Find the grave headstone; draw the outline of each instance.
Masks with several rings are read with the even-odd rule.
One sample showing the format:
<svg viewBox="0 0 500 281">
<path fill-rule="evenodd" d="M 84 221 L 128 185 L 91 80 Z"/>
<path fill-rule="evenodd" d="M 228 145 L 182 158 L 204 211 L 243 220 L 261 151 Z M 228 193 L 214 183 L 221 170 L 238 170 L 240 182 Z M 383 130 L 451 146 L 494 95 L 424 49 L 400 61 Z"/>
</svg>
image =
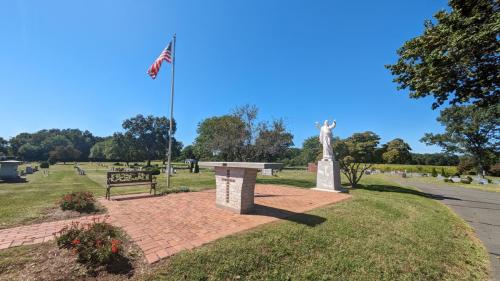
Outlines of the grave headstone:
<svg viewBox="0 0 500 281">
<path fill-rule="evenodd" d="M 261 174 L 263 176 L 273 176 L 273 169 L 262 169 Z"/>
</svg>

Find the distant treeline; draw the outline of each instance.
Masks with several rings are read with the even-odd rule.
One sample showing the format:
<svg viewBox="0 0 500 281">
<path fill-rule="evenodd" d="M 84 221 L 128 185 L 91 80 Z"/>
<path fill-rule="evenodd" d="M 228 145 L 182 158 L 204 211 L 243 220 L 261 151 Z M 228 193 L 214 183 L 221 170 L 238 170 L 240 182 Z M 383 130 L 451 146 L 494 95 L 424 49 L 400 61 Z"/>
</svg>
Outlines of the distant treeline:
<svg viewBox="0 0 500 281">
<path fill-rule="evenodd" d="M 8 140 L 0 139 L 0 155 L 5 155 L 28 161 L 47 161 L 51 162 L 62 161 L 117 161 L 128 162 L 159 160 L 166 160 L 169 120 L 164 117 L 138 115 L 124 121 L 122 125 L 124 132 L 118 132 L 108 137 L 97 137 L 90 132 L 77 129 L 57 129 L 43 130 L 33 133 L 22 133 Z M 301 148 L 293 147 L 293 135 L 286 127 L 284 122 L 280 119 L 269 122 L 256 122 L 258 108 L 250 106 L 235 108 L 233 114 L 210 117 L 199 123 L 197 137 L 192 145 L 184 146 L 173 137 L 172 159 L 182 161 L 186 159 L 236 161 L 253 161 L 282 162 L 287 166 L 305 166 L 309 163 L 317 161 L 321 156 L 322 149 L 317 136 L 313 136 L 305 140 Z M 370 132 L 373 141 L 370 151 L 362 151 L 372 156 L 364 160 L 370 163 L 457 166 L 460 160 L 458 156 L 443 153 L 425 154 L 411 153 L 411 147 L 399 137 L 384 144 L 379 144 L 379 136 Z M 336 138 L 333 145 L 343 143 L 340 139 Z M 174 134 L 177 129 L 175 119 L 172 128 Z"/>
</svg>

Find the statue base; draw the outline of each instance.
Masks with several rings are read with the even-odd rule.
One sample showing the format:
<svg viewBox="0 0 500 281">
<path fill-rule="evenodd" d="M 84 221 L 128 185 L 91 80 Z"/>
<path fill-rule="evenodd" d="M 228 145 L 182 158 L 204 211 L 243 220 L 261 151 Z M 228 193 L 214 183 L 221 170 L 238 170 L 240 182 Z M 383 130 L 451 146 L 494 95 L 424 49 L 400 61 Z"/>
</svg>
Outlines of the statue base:
<svg viewBox="0 0 500 281">
<path fill-rule="evenodd" d="M 336 161 L 320 160 L 322 161 L 318 161 L 317 172 L 317 183 L 316 188 L 313 188 L 313 190 L 333 192 L 344 192 L 346 191 L 341 185 L 340 167 L 338 162 Z"/>
</svg>

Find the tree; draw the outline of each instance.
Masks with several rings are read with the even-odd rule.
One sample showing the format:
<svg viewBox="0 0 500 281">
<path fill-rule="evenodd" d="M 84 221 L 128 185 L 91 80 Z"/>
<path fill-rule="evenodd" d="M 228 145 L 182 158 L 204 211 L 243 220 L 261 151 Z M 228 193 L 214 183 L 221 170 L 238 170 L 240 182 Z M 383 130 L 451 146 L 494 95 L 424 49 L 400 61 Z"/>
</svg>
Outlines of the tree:
<svg viewBox="0 0 500 281">
<path fill-rule="evenodd" d="M 0 155 L 7 155 L 8 153 L 8 141 L 6 140 L 1 137 L 0 138 Z"/>
<path fill-rule="evenodd" d="M 66 145 L 68 146 L 59 146 L 55 147 L 53 151 L 50 151 L 49 156 L 50 159 L 64 162 L 64 164 L 69 161 L 73 161 L 77 160 L 80 156 L 81 152 L 70 145 Z"/>
<path fill-rule="evenodd" d="M 145 156 L 143 150 L 139 148 L 141 145 L 137 139 L 134 139 L 130 134 L 115 133 L 112 138 L 105 142 L 105 147 L 104 152 L 106 159 L 116 161 L 125 161 L 128 167 L 131 161 L 136 161 L 143 160 Z"/>
<path fill-rule="evenodd" d="M 423 34 L 408 41 L 397 51 L 399 58 L 396 64 L 386 66 L 395 77 L 394 82 L 399 84 L 398 89 L 409 89 L 410 98 L 421 98 L 429 96 L 433 96 L 435 100 L 432 106 L 433 110 L 448 100 L 453 105 L 464 103 L 473 102 L 481 106 L 495 105 L 499 103 L 499 79 L 500 59 L 498 52 L 500 45 L 497 37 L 500 32 L 500 8 L 498 0 L 449 0 L 450 11 L 441 10 L 434 15 L 437 22 L 426 21 Z"/>
<path fill-rule="evenodd" d="M 256 124 L 258 113 L 258 108 L 254 105 L 247 104 L 235 108 L 232 115 L 239 118 L 243 122 L 245 126 L 243 147 L 240 148 L 241 158 L 245 161 L 255 160 L 256 155 L 255 146 L 254 146 L 258 132 L 263 125 L 262 123 Z"/>
<path fill-rule="evenodd" d="M 476 163 L 478 168 L 478 172 L 481 172 L 494 162 L 498 155 L 498 150 L 500 134 L 498 112 L 498 106 L 493 106 L 486 108 L 480 108 L 475 105 L 470 105 L 466 106 L 453 106 L 442 111 L 437 119 L 445 128 L 445 132 L 441 134 L 436 134 L 428 133 L 420 140 L 428 145 L 440 145 L 446 152 L 463 154 L 471 156 Z"/>
<path fill-rule="evenodd" d="M 384 163 L 395 164 L 406 164 L 410 163 L 411 159 L 411 148 L 403 139 L 397 138 L 383 145 L 383 149 L 384 153 L 382 154 L 382 158 Z"/>
<path fill-rule="evenodd" d="M 180 158 L 181 160 L 192 159 L 196 159 L 196 157 L 194 151 L 194 147 L 191 145 L 186 145 L 182 150 L 180 154 Z"/>
<path fill-rule="evenodd" d="M 125 135 L 133 140 L 133 143 L 137 145 L 134 149 L 141 153 L 147 161 L 147 165 L 150 166 L 151 160 L 156 159 L 163 159 L 166 155 L 169 133 L 169 120 L 165 117 L 155 117 L 151 115 L 146 117 L 140 114 L 135 117 L 128 119 L 123 122 L 122 127 L 126 130 Z M 173 151 L 179 147 L 176 143 L 175 138 L 172 138 L 173 145 L 172 146 L 173 150 L 172 155 L 179 154 L 179 151 Z M 176 122 L 173 120 L 172 134 L 175 134 L 176 130 Z"/>
<path fill-rule="evenodd" d="M 258 130 L 258 135 L 255 142 L 255 158 L 260 161 L 272 162 L 284 157 L 288 149 L 293 143 L 293 135 L 287 131 L 283 119 L 279 119 L 273 121 L 271 125 L 265 123 L 261 123 Z"/>
<path fill-rule="evenodd" d="M 107 159 L 106 154 L 106 150 L 109 146 L 112 141 L 111 137 L 110 139 L 96 143 L 90 150 L 89 158 L 95 161 L 95 160 L 99 161 L 103 161 Z"/>
<path fill-rule="evenodd" d="M 318 161 L 318 160 L 321 156 L 321 150 L 322 152 L 321 144 L 319 141 L 319 137 L 317 136 L 312 136 L 303 141 L 301 156 L 303 158 L 304 164 L 305 164 Z"/>
<path fill-rule="evenodd" d="M 368 131 L 361 133 L 356 133 L 346 139 L 334 141 L 334 151 L 341 167 L 342 171 L 347 178 L 352 187 L 356 187 L 358 183 L 361 179 L 365 171 L 373 166 L 369 163 L 373 163 L 375 159 L 375 151 L 381 137 L 372 132 Z"/>
<path fill-rule="evenodd" d="M 245 147 L 245 140 L 247 139 L 245 123 L 238 117 L 230 115 L 223 115 L 225 116 L 207 118 L 200 123 L 197 130 L 198 135 L 193 145 L 195 154 L 197 159 L 210 159 L 228 161 L 243 161 L 243 151 Z"/>
<path fill-rule="evenodd" d="M 33 145 L 29 143 L 24 143 L 17 151 L 17 155 L 22 159 L 25 161 L 33 161 L 42 158 L 43 150 L 40 146 Z"/>
</svg>

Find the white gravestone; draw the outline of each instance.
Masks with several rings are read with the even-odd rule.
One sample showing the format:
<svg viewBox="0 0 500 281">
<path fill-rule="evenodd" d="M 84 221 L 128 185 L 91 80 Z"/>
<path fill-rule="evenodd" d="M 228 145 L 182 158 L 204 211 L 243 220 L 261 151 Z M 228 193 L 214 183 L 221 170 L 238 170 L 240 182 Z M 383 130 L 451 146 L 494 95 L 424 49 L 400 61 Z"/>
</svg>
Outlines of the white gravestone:
<svg viewBox="0 0 500 281">
<path fill-rule="evenodd" d="M 261 174 L 263 176 L 273 176 L 273 169 L 262 169 Z"/>
<path fill-rule="evenodd" d="M 317 176 L 317 183 L 316 188 L 312 188 L 316 190 L 334 192 L 341 192 L 346 191 L 341 187 L 340 167 L 338 161 L 335 161 L 333 150 L 333 146 L 332 142 L 333 140 L 332 131 L 336 126 L 336 120 L 330 126 L 327 119 L 325 120 L 323 126 L 320 127 L 318 123 L 316 123 L 316 127 L 320 130 L 320 135 L 319 140 L 323 147 L 323 155 L 322 160 L 318 161 Z"/>
</svg>

